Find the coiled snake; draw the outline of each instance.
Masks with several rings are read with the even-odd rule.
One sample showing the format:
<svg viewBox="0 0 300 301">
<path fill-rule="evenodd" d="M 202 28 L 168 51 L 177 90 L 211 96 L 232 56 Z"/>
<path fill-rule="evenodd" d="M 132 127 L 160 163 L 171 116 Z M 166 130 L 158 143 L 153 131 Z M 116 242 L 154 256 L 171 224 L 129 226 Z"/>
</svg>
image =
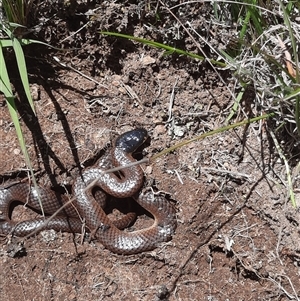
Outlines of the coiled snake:
<svg viewBox="0 0 300 301">
<path fill-rule="evenodd" d="M 85 221 L 86 228 L 109 250 L 118 254 L 133 254 L 154 249 L 162 242 L 170 240 L 177 226 L 174 207 L 163 196 L 156 196 L 152 193 L 140 191 L 143 185 L 143 171 L 139 165 L 132 166 L 121 169 L 122 176 L 118 177 L 113 173 L 104 173 L 106 165 L 99 166 L 88 168 L 82 172 L 75 181 L 73 188 L 74 199 L 73 204 L 65 207 L 62 215 L 54 218 L 45 224 L 45 218 L 40 218 L 16 223 L 10 219 L 10 209 L 13 202 L 18 201 L 36 210 L 40 209 L 36 190 L 27 183 L 17 183 L 0 187 L 0 234 L 6 235 L 10 233 L 17 236 L 26 236 L 36 229 L 42 230 L 53 229 L 57 231 L 80 232 L 82 228 L 82 222 L 78 217 L 78 213 Z M 154 216 L 154 223 L 149 228 L 128 232 L 122 230 L 128 221 L 124 219 L 115 224 L 106 214 L 101 206 L 106 197 L 104 193 L 97 196 L 97 201 L 91 190 L 96 186 L 100 187 L 104 192 L 117 198 L 124 198 L 131 197 Z M 132 154 L 139 146 L 143 144 L 148 135 L 145 129 L 135 129 L 119 136 L 116 140 L 111 152 L 110 160 L 114 166 L 125 166 L 135 161 Z M 63 195 L 58 198 L 52 189 L 39 187 L 39 194 L 42 201 L 44 213 L 50 215 L 58 210 L 68 199 Z"/>
</svg>

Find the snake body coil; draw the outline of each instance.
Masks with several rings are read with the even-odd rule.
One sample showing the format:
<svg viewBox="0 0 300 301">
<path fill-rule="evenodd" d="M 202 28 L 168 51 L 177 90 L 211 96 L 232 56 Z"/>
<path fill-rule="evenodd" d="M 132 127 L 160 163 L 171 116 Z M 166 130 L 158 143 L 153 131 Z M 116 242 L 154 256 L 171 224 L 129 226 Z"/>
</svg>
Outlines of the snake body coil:
<svg viewBox="0 0 300 301">
<path fill-rule="evenodd" d="M 177 226 L 174 207 L 166 199 L 149 192 L 140 192 L 143 185 L 143 172 L 139 164 L 122 169 L 120 177 L 112 173 L 105 173 L 105 163 L 96 167 L 88 168 L 76 179 L 73 189 L 75 199 L 72 204 L 65 207 L 61 216 L 57 216 L 46 223 L 44 218 L 40 218 L 16 223 L 10 219 L 10 209 L 12 202 L 17 201 L 24 203 L 34 209 L 39 210 L 38 194 L 36 190 L 28 184 L 20 183 L 0 187 L 0 234 L 6 235 L 11 233 L 17 236 L 24 236 L 28 235 L 38 228 L 39 230 L 52 229 L 57 231 L 82 232 L 82 223 L 78 217 L 78 213 L 84 220 L 87 228 L 106 248 L 115 253 L 122 254 L 133 254 L 153 249 L 163 242 L 170 240 Z M 103 192 L 95 198 L 91 190 L 96 186 L 100 187 L 104 192 L 117 198 L 132 197 L 144 208 L 152 214 L 155 220 L 151 227 L 131 232 L 126 232 L 120 229 L 126 227 L 131 216 L 129 216 L 118 223 L 110 220 L 102 208 L 106 196 Z M 135 161 L 131 155 L 148 137 L 145 129 L 136 129 L 123 134 L 118 137 L 112 150 L 110 159 L 113 166 L 125 166 Z M 42 201 L 44 212 L 49 215 L 57 211 L 68 199 L 63 195 L 58 196 L 51 189 L 39 188 L 39 194 Z"/>
</svg>

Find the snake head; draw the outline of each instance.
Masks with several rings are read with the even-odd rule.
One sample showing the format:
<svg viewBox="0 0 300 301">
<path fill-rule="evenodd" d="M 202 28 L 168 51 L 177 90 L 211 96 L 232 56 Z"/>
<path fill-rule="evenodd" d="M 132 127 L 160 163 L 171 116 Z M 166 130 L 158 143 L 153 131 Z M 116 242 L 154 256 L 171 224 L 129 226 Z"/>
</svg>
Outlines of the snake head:
<svg viewBox="0 0 300 301">
<path fill-rule="evenodd" d="M 147 140 L 148 136 L 148 134 L 146 130 L 142 128 L 138 128 L 124 133 L 119 136 L 116 140 L 115 145 L 115 147 L 127 153 L 132 153 Z"/>
</svg>

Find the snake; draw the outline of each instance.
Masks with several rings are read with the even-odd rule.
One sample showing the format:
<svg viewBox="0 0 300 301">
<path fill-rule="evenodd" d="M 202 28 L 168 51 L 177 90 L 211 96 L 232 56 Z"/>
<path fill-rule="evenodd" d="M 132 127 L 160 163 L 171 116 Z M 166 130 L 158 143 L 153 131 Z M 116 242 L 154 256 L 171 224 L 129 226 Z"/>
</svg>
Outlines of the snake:
<svg viewBox="0 0 300 301">
<path fill-rule="evenodd" d="M 177 227 L 175 207 L 163 196 L 154 192 L 150 189 L 142 189 L 144 184 L 144 172 L 139 164 L 134 165 L 133 153 L 147 140 L 148 134 L 144 128 L 138 128 L 124 133 L 117 137 L 107 158 L 96 166 L 85 168 L 75 180 L 73 187 L 73 202 L 64 207 L 60 214 L 46 221 L 44 217 L 18 222 L 13 221 L 11 217 L 12 204 L 17 201 L 36 211 L 40 211 L 39 200 L 42 204 L 43 212 L 47 215 L 51 215 L 58 210 L 70 199 L 66 196 L 58 194 L 49 188 L 43 187 L 35 187 L 23 182 L 19 182 L 0 186 L 0 234 L 5 235 L 12 234 L 19 237 L 29 236 L 33 232 L 51 229 L 64 232 L 82 232 L 83 226 L 107 249 L 113 253 L 125 255 L 135 254 L 152 250 L 171 239 Z M 133 214 L 129 213 L 122 219 L 115 221 L 111 220 L 105 212 L 103 208 L 107 194 L 121 200 L 125 198 L 133 198 L 136 202 L 153 216 L 154 220 L 151 226 L 130 232 L 123 229 L 133 220 Z M 106 171 L 110 165 L 122 168 L 118 174 Z M 101 189 L 97 195 L 93 192 L 95 187 Z"/>
</svg>

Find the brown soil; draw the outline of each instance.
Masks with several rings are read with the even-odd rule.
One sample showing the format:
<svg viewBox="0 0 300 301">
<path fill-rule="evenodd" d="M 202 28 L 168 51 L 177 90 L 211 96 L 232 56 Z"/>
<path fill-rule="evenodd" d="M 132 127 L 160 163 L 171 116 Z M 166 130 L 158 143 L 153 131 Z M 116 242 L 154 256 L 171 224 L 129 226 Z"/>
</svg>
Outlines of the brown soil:
<svg viewBox="0 0 300 301">
<path fill-rule="evenodd" d="M 7 251 L 11 237 L 2 239 L 0 250 L 0 291 L 2 300 L 222 300 L 298 300 L 300 293 L 299 276 L 300 272 L 299 212 L 291 206 L 284 183 L 286 170 L 269 139 L 266 123 L 262 122 L 247 128 L 243 127 L 194 142 L 160 158 L 151 165 L 143 165 L 147 184 L 167 194 L 176 204 L 178 227 L 173 239 L 153 251 L 129 256 L 114 255 L 96 241 L 82 241 L 82 235 L 47 231 L 25 241 L 26 255 L 15 258 L 9 257 Z M 13 56 L 10 52 L 6 53 L 15 89 L 19 97 L 18 105 L 24 134 L 33 166 L 40 185 L 56 186 L 72 185 L 80 166 L 90 166 L 118 134 L 141 125 L 149 131 L 152 143 L 142 152 L 147 158 L 170 146 L 222 126 L 232 107 L 233 80 L 229 72 L 218 70 L 218 74 L 208 64 L 176 55 L 164 56 L 162 50 L 154 49 L 131 41 L 100 35 L 99 30 L 117 31 L 162 42 L 191 51 L 197 51 L 196 46 L 182 28 L 174 28 L 175 20 L 169 13 L 161 8 L 154 14 L 156 3 L 120 2 L 74 1 L 44 1 L 38 14 L 47 19 L 37 38 L 57 47 L 78 49 L 59 52 L 35 45 L 25 48 L 32 93 L 34 98 L 37 119 L 29 110 L 19 84 Z M 0 169 L 3 181 L 29 177 L 5 101 L 1 95 L 0 121 L 1 127 Z M 208 5 L 199 4 L 182 6 L 173 12 L 189 19 L 197 30 L 204 27 L 211 35 L 207 39 L 222 49 L 224 34 L 215 34 L 218 28 L 210 27 L 208 20 L 211 13 Z M 18 208 L 19 220 L 28 215 L 34 216 L 28 209 Z M 138 225 L 149 224 L 147 215 L 139 215 Z M 242 113 L 235 116 L 235 122 L 245 118 Z M 55 55 L 64 66 L 55 62 Z M 84 15 L 88 10 L 93 16 Z"/>
</svg>

